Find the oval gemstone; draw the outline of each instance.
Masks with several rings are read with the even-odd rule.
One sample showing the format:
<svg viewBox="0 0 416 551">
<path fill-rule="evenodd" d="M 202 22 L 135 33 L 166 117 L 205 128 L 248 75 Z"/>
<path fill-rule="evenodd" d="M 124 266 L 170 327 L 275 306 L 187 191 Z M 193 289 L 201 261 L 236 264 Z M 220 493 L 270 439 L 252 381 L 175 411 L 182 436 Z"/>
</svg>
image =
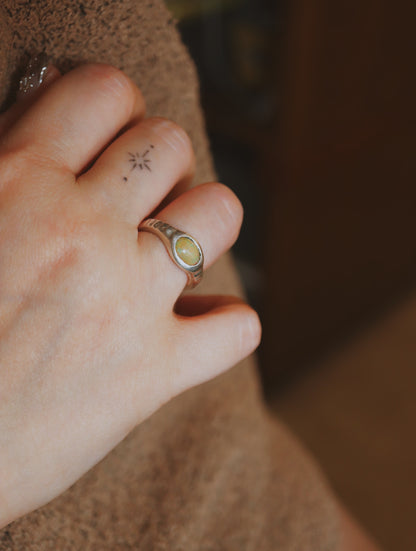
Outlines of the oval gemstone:
<svg viewBox="0 0 416 551">
<path fill-rule="evenodd" d="M 187 237 L 180 237 L 177 241 L 175 246 L 176 252 L 180 259 L 185 263 L 190 266 L 195 266 L 199 262 L 200 258 L 200 253 L 198 248 L 192 240 Z"/>
</svg>

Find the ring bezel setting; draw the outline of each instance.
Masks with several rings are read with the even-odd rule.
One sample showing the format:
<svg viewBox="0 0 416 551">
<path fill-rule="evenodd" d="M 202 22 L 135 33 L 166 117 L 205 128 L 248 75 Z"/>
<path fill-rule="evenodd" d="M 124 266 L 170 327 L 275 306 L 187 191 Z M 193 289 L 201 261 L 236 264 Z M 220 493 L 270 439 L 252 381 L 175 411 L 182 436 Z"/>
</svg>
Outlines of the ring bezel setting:
<svg viewBox="0 0 416 551">
<path fill-rule="evenodd" d="M 197 240 L 185 232 L 157 219 L 149 218 L 139 225 L 138 230 L 150 232 L 159 237 L 164 244 L 170 257 L 179 268 L 186 273 L 188 281 L 186 286 L 195 287 L 201 281 L 203 274 L 204 255 L 201 247 Z M 183 251 L 181 257 L 181 252 L 178 251 L 178 242 L 182 239 L 189 240 L 191 251 Z M 196 263 L 189 264 L 183 257 L 196 255 Z"/>
</svg>

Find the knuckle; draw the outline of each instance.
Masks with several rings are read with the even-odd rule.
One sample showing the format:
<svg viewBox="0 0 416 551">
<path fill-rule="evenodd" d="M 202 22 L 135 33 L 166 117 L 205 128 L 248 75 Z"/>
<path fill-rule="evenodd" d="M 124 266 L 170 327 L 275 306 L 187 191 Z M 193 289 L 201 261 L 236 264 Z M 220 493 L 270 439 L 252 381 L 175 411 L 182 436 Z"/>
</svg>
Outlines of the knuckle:
<svg viewBox="0 0 416 551">
<path fill-rule="evenodd" d="M 31 135 L 22 144 L 17 147 L 13 146 L 9 148 L 5 147 L 0 156 L 0 192 L 10 187 L 15 187 L 19 189 L 23 186 L 27 185 L 28 174 L 30 174 L 33 182 L 43 181 L 49 181 L 53 173 L 61 173 L 64 178 L 71 174 L 64 168 L 63 168 L 59 159 L 55 159 L 46 153 L 39 149 L 38 145 Z"/>
<path fill-rule="evenodd" d="M 122 89 L 130 87 L 130 82 L 128 78 L 120 69 L 108 64 L 87 64 L 81 67 L 81 71 L 88 74 L 86 76 L 93 81 L 96 86 L 102 83 L 117 87 Z"/>
<path fill-rule="evenodd" d="M 216 205 L 216 212 L 218 219 L 218 223 L 223 226 L 229 231 L 234 231 L 235 237 L 236 237 L 240 229 L 243 217 L 243 207 L 240 201 L 234 192 L 228 187 L 221 183 L 212 183 L 206 185 L 210 186 L 210 191 L 214 196 L 214 201 Z"/>
<path fill-rule="evenodd" d="M 80 252 L 84 247 L 85 243 L 90 240 L 91 229 L 91 222 L 77 212 L 73 208 L 63 205 L 51 206 L 49 213 L 47 211 L 41 218 L 39 215 L 38 225 L 44 236 L 45 241 L 49 242 L 49 247 L 56 252 L 58 259 L 61 255 L 68 256 L 69 252 L 75 253 L 76 251 Z"/>
<path fill-rule="evenodd" d="M 13 150 L 3 154 L 0 160 L 0 192 L 2 192 L 10 186 L 13 182 L 18 180 L 19 176 L 22 172 L 22 157 L 20 152 Z"/>
<path fill-rule="evenodd" d="M 50 159 L 37 152 L 36 148 L 33 143 L 28 141 L 23 146 L 3 151 L 0 160 L 0 193 L 9 192 L 16 193 L 21 192 L 22 186 L 26 186 L 28 174 L 37 174 L 31 178 L 36 181 L 43 178 L 47 180 L 50 176 L 50 171 L 56 169 L 54 162 Z"/>
<path fill-rule="evenodd" d="M 227 186 L 221 183 L 214 183 L 215 190 L 219 195 L 223 203 L 225 208 L 231 212 L 229 213 L 238 218 L 243 217 L 243 207 L 241 202 L 235 193 Z"/>
<path fill-rule="evenodd" d="M 137 98 L 140 94 L 138 88 L 124 72 L 114 66 L 106 64 L 90 64 L 82 67 L 82 71 L 84 71 L 91 84 L 97 92 L 106 98 L 114 99 L 126 106 L 129 111 L 133 111 L 132 110 Z"/>
<path fill-rule="evenodd" d="M 55 216 L 52 218 L 56 225 L 55 230 L 55 234 L 62 243 L 64 251 L 67 248 L 76 252 L 80 255 L 88 257 L 92 251 L 98 251 L 103 245 L 99 242 L 100 230 L 102 223 L 99 216 L 89 205 L 82 204 L 78 201 L 72 201 L 68 208 L 62 207 L 55 210 Z"/>
<path fill-rule="evenodd" d="M 22 200 L 12 191 L 4 212 L 5 223 L 0 223 L 0 248 L 2 252 L 2 276 L 7 278 L 7 273 L 3 273 L 3 266 L 7 266 L 10 272 L 16 275 L 16 289 L 24 293 L 31 292 L 35 289 L 42 289 L 42 282 L 48 281 L 56 283 L 62 280 L 64 274 L 68 275 L 74 266 L 79 267 L 85 236 L 91 233 L 91 229 L 85 218 L 61 201 L 55 201 L 56 197 L 47 197 L 43 195 L 27 196 Z"/>
<path fill-rule="evenodd" d="M 144 122 L 157 137 L 166 145 L 175 152 L 186 158 L 188 163 L 194 162 L 194 154 L 192 144 L 190 138 L 185 130 L 175 122 L 161 117 L 152 117 L 147 119 Z"/>
</svg>

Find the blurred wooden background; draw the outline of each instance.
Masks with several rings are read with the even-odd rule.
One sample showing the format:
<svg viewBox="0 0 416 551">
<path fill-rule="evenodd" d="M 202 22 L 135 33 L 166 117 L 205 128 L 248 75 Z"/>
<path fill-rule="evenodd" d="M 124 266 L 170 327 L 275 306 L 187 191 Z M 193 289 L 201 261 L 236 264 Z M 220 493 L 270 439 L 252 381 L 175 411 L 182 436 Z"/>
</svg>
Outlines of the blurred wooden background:
<svg viewBox="0 0 416 551">
<path fill-rule="evenodd" d="M 287 30 L 284 76 L 278 80 L 283 84 L 283 95 L 276 132 L 263 161 L 265 169 L 262 173 L 265 187 L 269 182 L 265 258 L 266 289 L 265 328 L 263 355 L 266 380 L 273 382 L 277 372 L 300 365 L 312 356 L 318 356 L 335 341 L 375 315 L 415 283 L 416 255 L 416 156 L 415 61 L 416 45 L 413 21 L 416 15 L 416 5 L 375 1 L 353 3 L 342 0 L 298 0 L 292 3 Z"/>
<path fill-rule="evenodd" d="M 339 496 L 387 550 L 413 551 L 416 547 L 414 533 L 416 469 L 416 245 L 416 118 L 415 36 L 416 4 L 409 1 L 364 0 L 358 3 L 340 0 L 166 0 L 180 19 L 180 28 L 200 73 L 202 98 L 219 177 L 237 192 L 246 209 L 245 224 L 234 252 L 251 301 L 261 312 L 264 329 L 260 366 L 266 395 L 272 408 L 315 454 Z"/>
</svg>

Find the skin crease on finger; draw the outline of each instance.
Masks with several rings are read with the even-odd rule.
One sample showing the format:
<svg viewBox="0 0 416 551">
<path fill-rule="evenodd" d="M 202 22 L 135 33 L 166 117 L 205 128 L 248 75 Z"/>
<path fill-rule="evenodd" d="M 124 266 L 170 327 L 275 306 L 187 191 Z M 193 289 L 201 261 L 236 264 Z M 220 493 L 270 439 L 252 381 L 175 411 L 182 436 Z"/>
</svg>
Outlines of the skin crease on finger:
<svg viewBox="0 0 416 551">
<path fill-rule="evenodd" d="M 144 196 L 149 199 L 143 216 L 155 209 L 177 181 L 167 181 L 165 163 L 175 164 L 174 152 L 182 131 L 171 123 L 147 122 L 147 128 L 157 128 L 151 142 L 160 157 L 152 157 L 151 170 L 138 166 L 142 159 L 140 122 L 145 107 L 139 91 L 118 71 L 100 65 L 81 68 L 55 80 L 27 107 L 1 136 L 0 159 L 3 186 L 0 192 L 0 404 L 0 473 L 0 499 L 5 505 L 0 511 L 0 527 L 56 497 L 117 445 L 134 427 L 178 393 L 215 376 L 235 364 L 257 346 L 261 330 L 257 315 L 239 300 L 223 302 L 215 297 L 204 311 L 191 317 L 175 315 L 172 308 L 183 288 L 183 275 L 154 236 L 137 236 L 137 228 L 121 214 L 129 203 L 133 212 Z M 231 246 L 238 233 L 241 220 L 241 205 L 229 190 L 218 184 L 205 184 L 182 195 L 162 209 L 161 217 L 184 226 L 206 249 L 208 266 Z M 112 197 L 113 209 L 103 208 L 98 196 L 99 183 L 94 187 L 85 176 L 76 184 L 75 173 L 98 156 L 104 170 L 108 143 L 117 156 L 120 147 L 119 187 Z M 123 177 L 132 166 L 128 152 L 134 155 L 136 185 L 123 188 Z M 114 139 L 132 120 L 137 127 L 131 143 L 125 143 L 125 133 Z M 64 111 L 68 125 L 54 123 Z M 219 209 L 223 209 L 224 224 L 218 223 Z M 176 170 L 177 178 L 182 178 L 188 169 Z M 180 147 L 191 147 L 187 137 Z M 34 136 L 33 124 L 39 129 Z"/>
</svg>

